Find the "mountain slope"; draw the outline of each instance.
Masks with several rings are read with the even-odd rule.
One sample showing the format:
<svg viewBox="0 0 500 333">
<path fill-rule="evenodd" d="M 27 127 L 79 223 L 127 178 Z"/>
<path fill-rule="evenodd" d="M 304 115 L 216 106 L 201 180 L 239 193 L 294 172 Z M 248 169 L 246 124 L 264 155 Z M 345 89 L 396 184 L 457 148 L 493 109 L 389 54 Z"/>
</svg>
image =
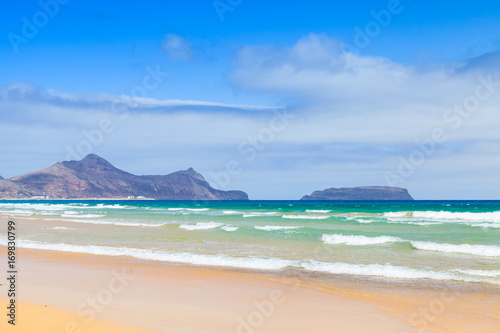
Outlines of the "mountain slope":
<svg viewBox="0 0 500 333">
<path fill-rule="evenodd" d="M 161 176 L 139 176 L 128 173 L 115 167 L 107 161 L 94 154 L 90 154 L 80 161 L 68 161 L 59 163 L 40 171 L 34 172 L 0 181 L 0 198 L 27 198 L 35 196 L 49 196 L 53 198 L 120 198 L 132 196 L 142 196 L 162 200 L 248 200 L 247 194 L 241 191 L 222 191 L 212 188 L 204 178 L 191 168 L 187 170 Z"/>
<path fill-rule="evenodd" d="M 379 200 L 414 200 L 408 192 L 407 189 L 397 187 L 381 186 L 367 186 L 363 187 L 341 188 L 331 188 L 320 191 L 316 191 L 309 195 L 304 196 L 301 200 L 367 200 L 365 201 L 372 200 L 374 201 Z"/>
</svg>

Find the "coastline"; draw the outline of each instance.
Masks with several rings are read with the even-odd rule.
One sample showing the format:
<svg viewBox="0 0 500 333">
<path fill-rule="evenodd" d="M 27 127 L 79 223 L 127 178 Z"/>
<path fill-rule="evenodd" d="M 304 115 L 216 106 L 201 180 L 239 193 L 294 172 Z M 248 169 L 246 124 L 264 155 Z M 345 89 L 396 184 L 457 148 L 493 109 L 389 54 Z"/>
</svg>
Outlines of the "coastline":
<svg viewBox="0 0 500 333">
<path fill-rule="evenodd" d="M 47 305 L 49 314 L 40 319 L 40 332 L 51 331 L 64 332 L 68 322 L 74 322 L 84 332 L 92 326 L 91 332 L 109 331 L 138 332 L 330 332 L 333 326 L 336 332 L 475 332 L 480 324 L 485 332 L 495 332 L 500 316 L 500 308 L 494 294 L 483 292 L 447 290 L 442 288 L 399 287 L 353 282 L 292 274 L 267 274 L 248 270 L 190 266 L 139 260 L 123 257 L 111 257 L 40 250 L 28 250 L 20 248 L 18 252 L 19 260 L 19 322 L 32 322 L 29 317 L 40 318 Z M 415 320 L 410 314 L 427 309 L 427 314 Z M 7 326 L 7 332 L 29 332 L 18 325 L 17 330 Z M 484 305 L 473 309 L 471 304 Z M 6 248 L 1 246 L 0 251 L 5 254 Z M 1 297 L 2 306 L 8 300 Z M 127 326 L 128 331 L 117 328 Z M 486 307 L 491 313 L 483 313 Z"/>
<path fill-rule="evenodd" d="M 365 301 L 328 292 L 312 281 L 301 280 L 299 284 L 288 277 L 268 276 L 247 271 L 227 270 L 142 262 L 123 257 L 115 258 L 48 251 L 19 249 L 19 280 L 20 304 L 18 320 L 22 322 L 43 310 L 46 304 L 55 313 L 66 312 L 66 316 L 47 317 L 44 322 L 49 327 L 58 327 L 63 330 L 69 319 L 83 330 L 86 325 L 96 325 L 96 327 L 130 325 L 140 328 L 137 332 L 157 331 L 170 332 L 302 332 L 309 330 L 316 332 L 330 332 L 333 326 L 340 332 L 358 332 L 362 331 L 381 332 L 418 332 Z M 27 305 L 27 313 L 23 313 L 24 301 Z"/>
</svg>

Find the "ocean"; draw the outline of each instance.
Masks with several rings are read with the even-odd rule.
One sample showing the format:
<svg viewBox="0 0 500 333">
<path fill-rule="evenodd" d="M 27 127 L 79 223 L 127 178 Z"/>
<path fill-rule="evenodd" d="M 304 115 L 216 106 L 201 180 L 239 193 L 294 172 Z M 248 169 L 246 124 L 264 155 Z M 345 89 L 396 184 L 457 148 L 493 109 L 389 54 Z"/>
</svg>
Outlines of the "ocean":
<svg viewBox="0 0 500 333">
<path fill-rule="evenodd" d="M 422 201 L 400 202 L 325 202 L 281 201 L 208 202 L 151 201 L 0 201 L 0 211 L 6 226 L 7 218 L 17 221 L 18 247 L 112 256 L 127 256 L 142 260 L 232 268 L 242 268 L 273 272 L 279 272 L 291 268 L 313 274 L 319 273 L 333 276 L 368 277 L 381 280 L 424 284 L 437 281 L 445 283 L 449 281 L 493 287 L 500 284 L 500 201 Z M 0 238 L 0 244 L 5 245 L 7 241 L 5 232 Z"/>
</svg>

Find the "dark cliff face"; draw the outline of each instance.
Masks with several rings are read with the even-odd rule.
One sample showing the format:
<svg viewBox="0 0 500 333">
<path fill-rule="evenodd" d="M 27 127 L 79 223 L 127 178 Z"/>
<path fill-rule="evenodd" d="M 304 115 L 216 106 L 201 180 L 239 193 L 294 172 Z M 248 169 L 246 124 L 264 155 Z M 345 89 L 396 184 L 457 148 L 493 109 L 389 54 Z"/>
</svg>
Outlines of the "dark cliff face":
<svg viewBox="0 0 500 333">
<path fill-rule="evenodd" d="M 19 198 L 37 196 L 47 196 L 58 198 L 114 198 L 134 196 L 142 196 L 162 200 L 248 200 L 247 193 L 240 191 L 222 191 L 212 188 L 203 177 L 191 168 L 187 170 L 161 176 L 139 176 L 128 173 L 115 167 L 107 161 L 92 153 L 80 161 L 69 161 L 58 163 L 46 169 L 5 180 L 0 180 L 0 198 Z"/>
<path fill-rule="evenodd" d="M 341 188 L 331 188 L 320 191 L 316 191 L 309 195 L 304 196 L 301 200 L 322 200 L 326 201 L 331 200 L 361 200 L 366 201 L 389 200 L 414 200 L 405 188 L 382 186 L 367 186 L 365 187 Z"/>
</svg>

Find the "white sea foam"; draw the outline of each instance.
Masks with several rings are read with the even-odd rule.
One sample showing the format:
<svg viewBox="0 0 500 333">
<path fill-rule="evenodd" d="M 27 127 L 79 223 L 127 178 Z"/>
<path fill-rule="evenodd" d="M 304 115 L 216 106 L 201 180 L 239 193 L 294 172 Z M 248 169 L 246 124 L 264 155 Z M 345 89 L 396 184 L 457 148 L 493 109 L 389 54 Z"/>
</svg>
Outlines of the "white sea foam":
<svg viewBox="0 0 500 333">
<path fill-rule="evenodd" d="M 131 209 L 136 208 L 128 205 L 112 204 L 114 205 L 104 204 L 97 204 L 96 207 L 98 208 L 115 209 Z M 93 207 L 88 207 L 91 208 Z"/>
<path fill-rule="evenodd" d="M 184 229 L 189 230 L 205 230 L 217 228 L 223 225 L 224 224 L 212 222 L 199 222 L 194 225 L 184 224 L 183 224 L 178 227 Z"/>
<path fill-rule="evenodd" d="M 107 215 L 93 214 L 83 214 L 79 215 L 78 213 L 76 214 L 62 214 L 61 217 L 78 218 L 97 218 L 104 217 Z"/>
<path fill-rule="evenodd" d="M 395 242 L 399 242 L 404 241 L 400 238 L 388 236 L 368 237 L 360 235 L 349 235 L 335 234 L 331 235 L 323 234 L 322 237 L 322 241 L 326 244 L 333 244 L 331 245 L 339 244 L 352 245 L 354 246 L 371 245 L 389 243 Z"/>
<path fill-rule="evenodd" d="M 306 209 L 306 212 L 313 213 L 328 213 L 332 211 L 330 210 L 312 210 L 308 209 L 307 211 Z"/>
<path fill-rule="evenodd" d="M 458 244 L 436 243 L 431 242 L 415 241 L 411 241 L 412 246 L 416 248 L 416 249 L 434 251 L 449 253 L 457 253 L 470 254 L 482 256 L 495 257 L 500 257 L 500 246 L 484 245 Z"/>
<path fill-rule="evenodd" d="M 73 218 L 76 218 L 80 216 L 71 216 L 73 219 L 63 219 L 65 220 L 57 219 L 46 219 L 44 220 L 51 221 L 61 221 L 68 222 L 85 224 L 106 225 L 122 226 L 133 227 L 161 227 L 165 225 L 165 224 L 146 223 L 126 222 L 122 221 L 104 220 L 85 220 L 87 219 L 79 220 Z"/>
<path fill-rule="evenodd" d="M 321 220 L 329 218 L 331 216 L 325 215 L 287 215 L 283 215 L 282 218 L 291 219 L 317 219 Z"/>
<path fill-rule="evenodd" d="M 413 211 L 413 217 L 418 218 L 432 219 L 453 220 L 477 221 L 494 222 L 500 222 L 500 211 L 494 212 L 483 212 L 479 213 L 467 212 L 452 212 L 442 211 L 438 212 L 432 211 Z"/>
<path fill-rule="evenodd" d="M 50 228 L 48 229 L 55 230 L 75 230 L 75 228 L 64 227 L 62 226 L 60 227 L 56 227 Z"/>
<path fill-rule="evenodd" d="M 274 226 L 268 225 L 266 226 L 255 226 L 254 228 L 258 230 L 270 231 L 283 230 L 289 230 L 301 228 L 303 227 L 299 226 Z"/>
<path fill-rule="evenodd" d="M 411 212 L 405 211 L 401 211 L 403 212 L 387 212 L 383 214 L 384 217 L 393 218 L 399 218 L 406 217 L 410 217 Z"/>
<path fill-rule="evenodd" d="M 296 261 L 276 258 L 246 257 L 232 257 L 224 255 L 214 255 L 183 253 L 175 253 L 163 251 L 155 251 L 143 249 L 89 245 L 53 244 L 31 241 L 24 241 L 18 240 L 18 247 L 47 250 L 110 256 L 128 256 L 140 259 L 199 265 L 210 266 L 218 266 L 255 269 L 268 270 L 276 270 L 291 266 L 296 265 Z M 4 245 L 8 242 L 2 237 L 0 244 Z"/>
<path fill-rule="evenodd" d="M 368 237 L 360 235 L 352 235 L 332 234 L 334 235 L 322 234 L 322 240 L 323 242 L 330 245 L 341 244 L 353 246 L 372 245 L 396 242 L 409 242 L 415 249 L 448 253 L 470 254 L 474 255 L 492 257 L 500 257 L 500 247 L 491 245 L 463 244 L 438 243 L 425 241 L 415 241 L 403 239 L 396 237 L 388 236 Z"/>
<path fill-rule="evenodd" d="M 168 208 L 168 211 L 174 211 L 179 212 L 185 215 L 188 214 L 202 212 L 211 210 L 208 208 L 184 208 L 180 207 L 182 208 Z"/>
<path fill-rule="evenodd" d="M 406 222 L 406 224 L 415 225 L 425 226 L 430 225 L 439 225 L 443 223 L 437 222 Z"/>
<path fill-rule="evenodd" d="M 35 213 L 34 212 L 26 210 L 18 209 L 16 209 L 11 211 L 7 210 L 1 211 L 0 212 L 1 213 L 13 216 L 31 216 Z"/>
<path fill-rule="evenodd" d="M 351 214 L 347 215 L 335 215 L 333 216 L 343 218 L 349 221 L 355 221 L 359 223 L 364 223 L 366 224 L 376 222 L 384 222 L 380 218 L 376 219 L 378 218 L 372 214 L 368 215 L 360 214 Z"/>
<path fill-rule="evenodd" d="M 89 206 L 89 204 L 61 204 L 63 203 L 56 204 L 34 203 L 0 203 L 0 213 L 15 216 L 31 216 L 35 214 L 45 216 L 55 216 L 70 217 L 79 215 L 81 210 L 85 209 L 87 211 L 98 210 L 102 215 L 102 210 L 109 209 L 131 209 L 133 207 L 116 204 L 111 205 L 109 204 L 98 204 L 95 206 Z M 78 217 L 89 218 L 105 216 L 97 216 L 97 214 L 83 214 Z"/>
<path fill-rule="evenodd" d="M 500 270 L 481 270 L 463 269 L 455 269 L 455 271 L 466 274 L 475 276 L 494 277 L 500 277 Z"/>
<path fill-rule="evenodd" d="M 377 213 L 370 213 L 356 212 L 354 213 L 341 213 L 333 214 L 333 216 L 346 218 L 347 219 L 359 218 L 372 217 L 370 218 L 380 217 L 381 215 Z"/>
<path fill-rule="evenodd" d="M 249 217 L 262 217 L 271 216 L 275 216 L 278 214 L 274 212 L 250 212 L 243 215 L 244 218 Z"/>
<path fill-rule="evenodd" d="M 244 213 L 240 211 L 230 210 L 223 210 L 222 214 L 223 213 L 225 215 L 239 215 L 244 214 Z"/>
<path fill-rule="evenodd" d="M 458 221 L 493 222 L 500 222 L 500 211 L 492 212 L 460 212 L 438 211 L 403 211 L 401 212 L 387 212 L 383 214 L 383 217 L 390 218 L 408 218 L 429 220 L 436 221 Z"/>
<path fill-rule="evenodd" d="M 301 268 L 311 271 L 323 272 L 333 274 L 342 274 L 393 278 L 416 279 L 451 280 L 470 282 L 485 282 L 500 284 L 497 273 L 492 274 L 485 271 L 473 271 L 474 275 L 469 271 L 461 272 L 457 270 L 449 271 L 435 271 L 398 266 L 375 264 L 355 264 L 338 262 L 332 263 L 309 260 L 292 260 L 269 257 L 233 257 L 219 254 L 215 255 L 184 253 L 148 250 L 144 249 L 88 245 L 79 245 L 59 243 L 47 243 L 25 240 L 18 240 L 18 247 L 27 248 L 98 255 L 115 256 L 127 256 L 140 259 L 209 266 L 216 266 L 268 270 L 277 270 L 289 267 Z M 0 240 L 0 244 L 5 246 L 8 242 L 3 236 Z"/>
<path fill-rule="evenodd" d="M 125 222 L 112 222 L 108 224 L 110 224 L 118 226 L 137 227 L 162 227 L 166 225 L 167 224 L 161 224 L 143 223 Z"/>
<path fill-rule="evenodd" d="M 15 209 L 26 209 L 32 211 L 57 211 L 75 208 L 76 207 L 68 205 L 62 204 L 52 204 L 30 203 L 0 203 L 0 208 Z"/>
<path fill-rule="evenodd" d="M 308 270 L 315 271 L 325 272 L 333 274 L 347 274 L 352 275 L 375 276 L 394 278 L 417 279 L 451 280 L 468 281 L 475 281 L 474 279 L 462 277 L 458 274 L 454 274 L 450 272 L 424 270 L 397 266 L 393 266 L 389 264 L 382 265 L 378 264 L 366 264 L 330 263 L 315 261 L 312 261 L 302 264 L 302 267 Z"/>
<path fill-rule="evenodd" d="M 396 224 L 415 225 L 419 225 L 423 226 L 430 225 L 437 225 L 445 223 L 446 222 L 427 222 L 423 221 L 415 222 L 414 220 L 407 218 L 387 218 L 387 223 Z"/>
<path fill-rule="evenodd" d="M 238 227 L 230 226 L 223 226 L 221 229 L 228 232 L 232 232 L 237 230 L 239 229 Z"/>
<path fill-rule="evenodd" d="M 464 223 L 472 227 L 490 228 L 500 228 L 500 223 L 492 223 L 485 222 L 481 223 Z"/>
<path fill-rule="evenodd" d="M 359 223 L 364 224 L 368 224 L 376 222 L 380 222 L 378 220 L 374 219 L 368 219 L 356 218 L 352 218 L 348 220 L 353 220 Z"/>
</svg>

